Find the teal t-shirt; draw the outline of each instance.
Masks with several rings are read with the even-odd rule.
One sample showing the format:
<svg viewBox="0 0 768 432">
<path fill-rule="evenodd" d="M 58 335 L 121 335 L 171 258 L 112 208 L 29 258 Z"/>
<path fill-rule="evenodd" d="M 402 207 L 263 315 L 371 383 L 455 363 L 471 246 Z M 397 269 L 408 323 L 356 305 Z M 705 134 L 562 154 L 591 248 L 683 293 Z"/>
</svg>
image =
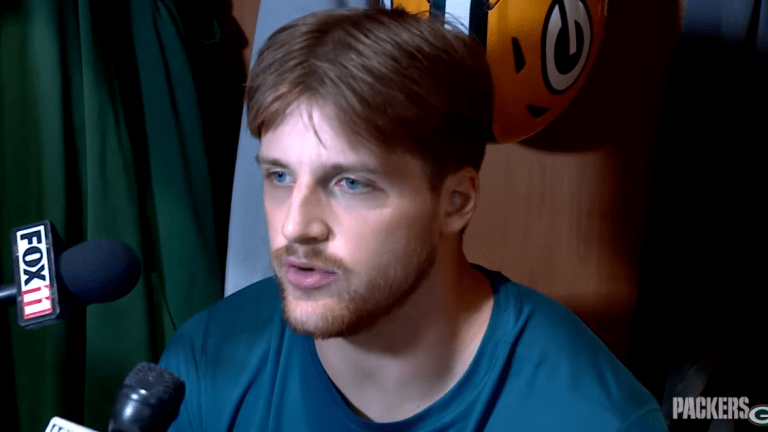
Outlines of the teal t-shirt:
<svg viewBox="0 0 768 432">
<path fill-rule="evenodd" d="M 282 318 L 278 285 L 273 278 L 264 279 L 235 293 L 192 318 L 179 329 L 165 350 L 160 365 L 177 373 L 186 382 L 186 393 L 179 416 L 170 432 L 316 431 L 321 430 L 346 431 L 582 431 L 589 432 L 612 431 L 668 431 L 658 403 L 594 334 L 567 308 L 536 291 L 511 281 L 500 273 L 477 266 L 490 279 L 494 292 L 494 303 L 489 325 L 474 359 L 461 379 L 439 400 L 408 419 L 389 423 L 377 423 L 359 417 L 347 405 L 325 372 L 310 337 L 294 334 Z"/>
</svg>

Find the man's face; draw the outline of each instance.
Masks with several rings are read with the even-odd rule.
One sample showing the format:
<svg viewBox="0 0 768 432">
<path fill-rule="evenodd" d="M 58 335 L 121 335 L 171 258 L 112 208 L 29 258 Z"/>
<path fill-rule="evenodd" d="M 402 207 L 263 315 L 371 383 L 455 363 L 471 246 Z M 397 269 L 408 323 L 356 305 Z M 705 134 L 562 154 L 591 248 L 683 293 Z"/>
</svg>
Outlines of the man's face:
<svg viewBox="0 0 768 432">
<path fill-rule="evenodd" d="M 310 111 L 298 104 L 279 126 L 262 137 L 259 159 L 264 175 L 264 199 L 271 246 L 271 262 L 280 285 L 284 318 L 294 331 L 319 339 L 354 335 L 376 323 L 404 302 L 434 267 L 437 245 L 437 199 L 429 189 L 423 166 L 416 158 L 403 155 L 392 155 L 348 142 L 334 125 L 330 112 L 320 105 Z M 308 118 L 312 114 L 317 136 Z"/>
</svg>

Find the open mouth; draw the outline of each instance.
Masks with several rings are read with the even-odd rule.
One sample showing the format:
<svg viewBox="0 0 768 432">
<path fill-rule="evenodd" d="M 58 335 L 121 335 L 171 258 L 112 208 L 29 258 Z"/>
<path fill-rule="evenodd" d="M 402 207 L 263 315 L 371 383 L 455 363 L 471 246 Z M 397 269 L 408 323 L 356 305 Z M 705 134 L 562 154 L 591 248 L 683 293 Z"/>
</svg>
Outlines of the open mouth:
<svg viewBox="0 0 768 432">
<path fill-rule="evenodd" d="M 327 284 L 336 279 L 338 275 L 334 272 L 312 267 L 288 265 L 287 270 L 287 280 L 294 287 L 302 289 L 314 289 L 319 288 Z"/>
<path fill-rule="evenodd" d="M 299 266 L 289 265 L 288 268 L 290 269 L 294 269 L 297 271 L 304 273 L 312 273 L 332 275 L 337 273 L 333 271 L 322 268 L 315 267 Z"/>
<path fill-rule="evenodd" d="M 330 269 L 304 262 L 290 259 L 287 259 L 285 263 L 287 268 L 293 268 L 300 271 L 305 272 L 317 272 L 324 273 L 335 274 L 336 272 Z"/>
<path fill-rule="evenodd" d="M 326 285 L 338 277 L 338 274 L 332 270 L 323 267 L 317 266 L 304 262 L 289 259 L 285 261 L 286 269 L 286 277 L 288 282 L 293 286 L 300 289 L 315 289 Z"/>
</svg>

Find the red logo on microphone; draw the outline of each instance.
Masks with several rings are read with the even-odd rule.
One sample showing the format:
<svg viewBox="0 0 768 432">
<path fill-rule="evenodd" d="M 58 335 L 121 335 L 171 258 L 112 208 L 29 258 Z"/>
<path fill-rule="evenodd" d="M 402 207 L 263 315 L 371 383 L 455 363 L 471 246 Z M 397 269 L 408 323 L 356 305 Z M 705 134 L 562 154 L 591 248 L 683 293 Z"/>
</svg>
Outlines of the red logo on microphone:
<svg viewBox="0 0 768 432">
<path fill-rule="evenodd" d="M 45 225 L 39 225 L 27 229 L 18 231 L 16 235 L 16 243 L 18 248 L 19 280 L 21 285 L 23 314 L 25 320 L 53 313 L 53 306 L 51 298 L 51 287 L 49 259 L 45 242 L 46 238 Z"/>
</svg>

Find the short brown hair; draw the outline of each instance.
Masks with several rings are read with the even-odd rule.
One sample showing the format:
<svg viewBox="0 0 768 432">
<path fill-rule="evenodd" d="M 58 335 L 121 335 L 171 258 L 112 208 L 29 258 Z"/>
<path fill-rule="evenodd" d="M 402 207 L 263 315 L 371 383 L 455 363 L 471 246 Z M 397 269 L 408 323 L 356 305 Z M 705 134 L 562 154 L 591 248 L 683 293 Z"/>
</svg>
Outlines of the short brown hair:
<svg viewBox="0 0 768 432">
<path fill-rule="evenodd" d="M 440 22 L 397 9 L 335 9 L 307 15 L 283 26 L 271 35 L 261 48 L 247 81 L 248 127 L 257 139 L 280 124 L 289 110 L 299 101 L 328 103 L 333 109 L 338 125 L 348 137 L 369 145 L 416 156 L 425 163 L 432 190 L 439 191 L 447 175 L 467 166 L 480 170 L 487 142 L 492 141 L 493 89 L 491 74 L 483 47 L 473 38 L 457 30 L 449 30 Z"/>
</svg>

